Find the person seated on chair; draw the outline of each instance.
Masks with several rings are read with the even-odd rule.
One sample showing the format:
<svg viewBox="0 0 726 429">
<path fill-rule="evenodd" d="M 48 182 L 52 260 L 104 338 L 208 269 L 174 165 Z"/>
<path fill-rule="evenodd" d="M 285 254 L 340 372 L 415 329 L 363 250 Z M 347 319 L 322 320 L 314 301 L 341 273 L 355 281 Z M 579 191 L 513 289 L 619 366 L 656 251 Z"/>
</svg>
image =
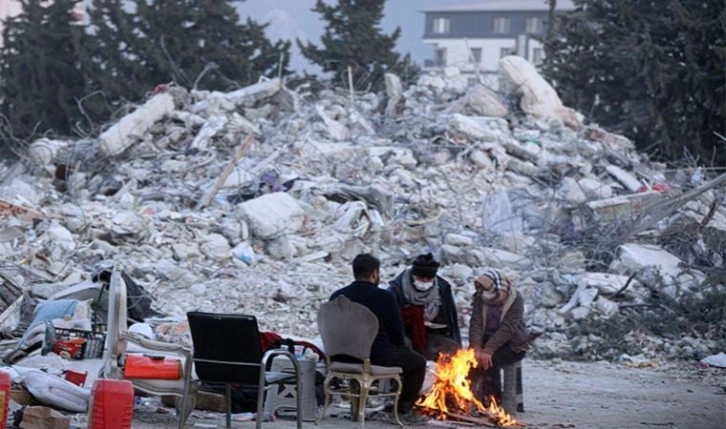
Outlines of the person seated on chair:
<svg viewBox="0 0 726 429">
<path fill-rule="evenodd" d="M 470 371 L 473 393 L 483 404 L 488 404 L 491 396 L 495 398 L 497 404 L 501 404 L 501 383 L 499 373 L 502 366 L 518 362 L 523 359 L 530 341 L 523 319 L 524 303 L 522 296 L 515 289 L 511 280 L 501 275 L 499 271 L 490 268 L 474 281 L 476 291 L 472 298 L 472 313 L 469 330 L 470 347 L 474 349 L 479 365 Z"/>
<path fill-rule="evenodd" d="M 376 258 L 369 254 L 359 254 L 353 259 L 352 266 L 355 282 L 332 293 L 330 301 L 341 295 L 368 308 L 377 316 L 379 324 L 379 330 L 371 349 L 370 358 L 373 365 L 402 368 L 402 389 L 399 402 L 398 411 L 402 420 L 412 424 L 422 423 L 428 420 L 422 416 L 417 415 L 413 410 L 414 403 L 418 397 L 424 380 L 426 368 L 426 361 L 424 357 L 407 346 L 404 340 L 404 330 L 400 314 L 395 300 L 392 294 L 386 290 L 378 287 L 380 280 L 380 261 Z"/>
<path fill-rule="evenodd" d="M 401 273 L 390 283 L 388 289 L 395 297 L 401 312 L 406 334 L 413 348 L 424 355 L 427 360 L 437 360 L 439 353 L 452 354 L 461 347 L 461 337 L 457 311 L 450 284 L 436 273 L 439 265 L 431 253 L 417 256 L 413 262 L 412 266 Z"/>
</svg>

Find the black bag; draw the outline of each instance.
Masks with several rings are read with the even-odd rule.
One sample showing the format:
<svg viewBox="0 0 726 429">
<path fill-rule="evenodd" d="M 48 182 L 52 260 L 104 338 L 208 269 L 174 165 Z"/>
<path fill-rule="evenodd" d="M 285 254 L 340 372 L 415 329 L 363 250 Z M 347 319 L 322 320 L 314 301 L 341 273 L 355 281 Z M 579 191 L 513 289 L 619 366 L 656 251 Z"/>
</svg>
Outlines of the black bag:
<svg viewBox="0 0 726 429">
<path fill-rule="evenodd" d="M 126 285 L 127 297 L 127 316 L 129 320 L 136 322 L 143 322 L 146 318 L 160 315 L 151 309 L 152 296 L 125 273 L 122 272 L 121 275 Z M 111 275 L 111 271 L 107 270 L 102 270 L 93 274 L 92 280 L 95 282 L 102 281 L 108 286 L 110 282 Z"/>
</svg>

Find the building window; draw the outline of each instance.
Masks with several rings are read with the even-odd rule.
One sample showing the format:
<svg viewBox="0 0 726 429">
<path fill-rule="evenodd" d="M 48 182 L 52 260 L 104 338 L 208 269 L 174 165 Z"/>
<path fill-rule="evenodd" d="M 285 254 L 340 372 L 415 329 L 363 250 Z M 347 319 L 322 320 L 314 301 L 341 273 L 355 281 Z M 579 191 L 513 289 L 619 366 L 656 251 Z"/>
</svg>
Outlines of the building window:
<svg viewBox="0 0 726 429">
<path fill-rule="evenodd" d="M 476 64 L 480 64 L 482 59 L 482 48 L 471 48 L 470 52 L 471 56 L 471 60 Z"/>
<path fill-rule="evenodd" d="M 542 48 L 534 48 L 532 52 L 532 63 L 535 65 L 539 65 L 542 61 L 544 56 L 544 52 Z"/>
<path fill-rule="evenodd" d="M 526 33 L 531 34 L 538 34 L 542 33 L 543 29 L 543 22 L 541 18 L 531 17 L 526 19 L 525 24 L 525 29 Z"/>
<path fill-rule="evenodd" d="M 510 21 L 508 18 L 500 17 L 494 19 L 493 24 L 492 32 L 499 34 L 506 34 L 510 32 Z"/>
<path fill-rule="evenodd" d="M 434 50 L 434 58 L 435 66 L 438 67 L 445 67 L 446 65 L 446 48 L 439 48 Z"/>
<path fill-rule="evenodd" d="M 500 48 L 500 58 L 516 54 L 515 53 L 515 49 L 513 48 Z"/>
<path fill-rule="evenodd" d="M 447 18 L 433 18 L 433 33 L 440 34 L 444 34 L 449 32 L 450 26 L 450 20 Z"/>
</svg>

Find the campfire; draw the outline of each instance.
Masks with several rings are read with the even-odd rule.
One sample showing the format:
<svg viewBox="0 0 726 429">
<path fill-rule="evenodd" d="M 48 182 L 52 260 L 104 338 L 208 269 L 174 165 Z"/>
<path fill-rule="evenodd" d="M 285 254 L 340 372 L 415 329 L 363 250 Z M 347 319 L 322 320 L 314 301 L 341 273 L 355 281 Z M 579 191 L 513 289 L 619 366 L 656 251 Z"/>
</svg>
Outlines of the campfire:
<svg viewBox="0 0 726 429">
<path fill-rule="evenodd" d="M 425 412 L 439 420 L 455 420 L 492 426 L 493 424 L 504 427 L 521 427 L 526 426 L 518 422 L 497 405 L 494 397 L 490 397 L 490 404 L 487 408 L 474 395 L 468 375 L 470 369 L 478 365 L 473 349 L 462 349 L 451 355 L 441 355 L 436 363 L 437 372 L 435 381 L 429 393 L 415 404 Z M 475 417 L 473 413 L 478 413 L 482 418 Z"/>
</svg>

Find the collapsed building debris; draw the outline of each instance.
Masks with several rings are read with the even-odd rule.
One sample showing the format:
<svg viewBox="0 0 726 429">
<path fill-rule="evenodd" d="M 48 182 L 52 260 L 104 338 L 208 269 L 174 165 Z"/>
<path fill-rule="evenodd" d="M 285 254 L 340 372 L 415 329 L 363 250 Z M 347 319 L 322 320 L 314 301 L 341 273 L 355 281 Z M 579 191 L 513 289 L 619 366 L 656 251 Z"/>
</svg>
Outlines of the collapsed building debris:
<svg viewBox="0 0 726 429">
<path fill-rule="evenodd" d="M 555 91 L 521 58 L 505 57 L 501 66 L 512 92 L 495 92 L 480 85 L 469 87 L 457 70 L 422 77 L 406 90 L 395 75 L 386 76 L 388 101 L 373 95 L 324 90 L 315 94 L 302 87 L 294 91 L 275 78 L 229 93 L 163 88 L 95 140 L 36 141 L 21 164 L 0 170 L 0 248 L 3 307 L 9 310 L 24 290 L 31 296 L 48 285 L 63 287 L 84 280 L 89 267 L 103 260 L 113 260 L 155 297 L 159 312 L 183 318 L 189 309 L 256 314 L 263 329 L 314 338 L 316 311 L 321 301 L 350 280 L 349 261 L 358 252 L 373 252 L 384 261 L 384 279 L 390 279 L 418 253 L 433 249 L 445 264 L 440 273 L 451 280 L 459 307 L 466 310 L 476 274 L 489 265 L 511 273 L 526 297 L 528 320 L 546 329 L 533 353 L 548 356 L 578 354 L 600 359 L 608 353 L 586 351 L 608 342 L 602 336 L 573 328 L 587 321 L 604 320 L 650 307 L 659 293 L 674 301 L 724 290 L 726 219 L 723 176 L 707 185 L 692 183 L 689 169 L 674 172 L 636 152 L 631 141 L 583 122 L 582 116 L 563 106 Z M 719 329 L 703 330 L 693 345 L 675 337 L 653 342 L 647 353 L 690 358 L 719 352 L 715 337 Z M 695 225 L 688 245 L 674 246 L 673 225 Z M 625 339 L 640 347 L 643 335 L 635 327 Z M 521 110 L 508 107 L 521 98 Z"/>
</svg>

